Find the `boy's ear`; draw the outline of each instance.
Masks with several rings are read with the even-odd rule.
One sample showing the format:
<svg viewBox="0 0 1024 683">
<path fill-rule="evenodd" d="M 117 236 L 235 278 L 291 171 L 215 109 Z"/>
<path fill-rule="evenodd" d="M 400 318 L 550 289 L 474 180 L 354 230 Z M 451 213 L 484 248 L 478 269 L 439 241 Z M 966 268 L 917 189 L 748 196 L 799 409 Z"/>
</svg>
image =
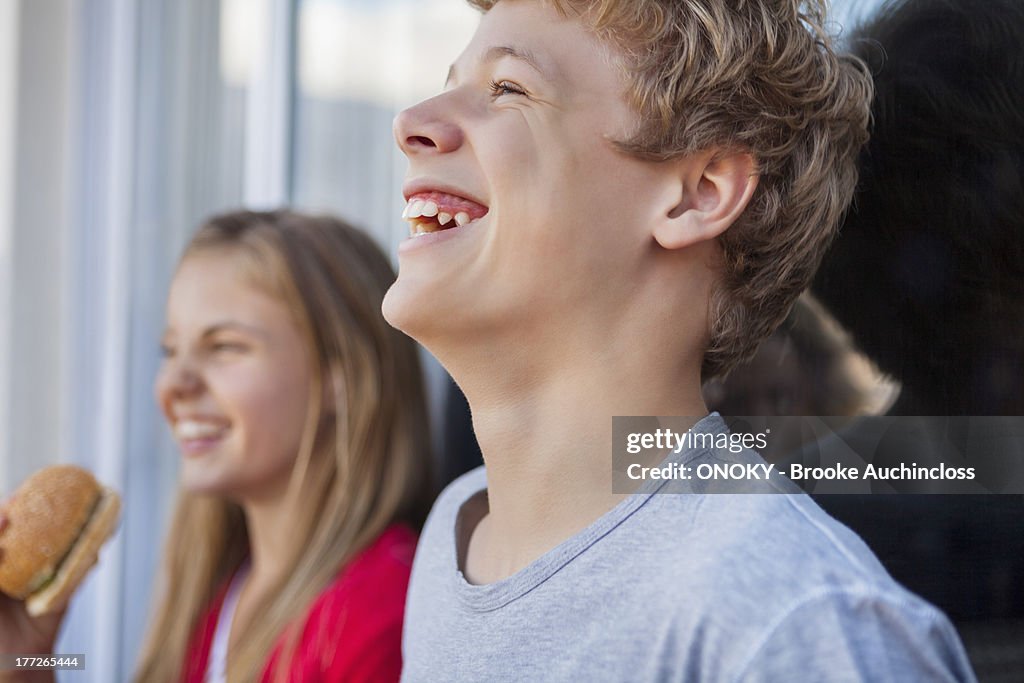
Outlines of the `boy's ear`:
<svg viewBox="0 0 1024 683">
<path fill-rule="evenodd" d="M 678 249 L 715 238 L 727 229 L 741 214 L 749 202 L 758 183 L 755 162 L 750 153 L 711 151 L 681 160 L 677 170 L 682 192 L 681 199 L 655 227 L 654 238 L 664 249 Z"/>
</svg>

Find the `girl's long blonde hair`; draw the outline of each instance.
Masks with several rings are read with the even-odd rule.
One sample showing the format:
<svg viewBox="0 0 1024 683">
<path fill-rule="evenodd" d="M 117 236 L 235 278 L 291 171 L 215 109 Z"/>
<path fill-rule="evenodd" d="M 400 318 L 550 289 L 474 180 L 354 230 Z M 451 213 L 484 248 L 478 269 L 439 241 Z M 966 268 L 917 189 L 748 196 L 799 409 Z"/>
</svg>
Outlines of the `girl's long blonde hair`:
<svg viewBox="0 0 1024 683">
<path fill-rule="evenodd" d="M 257 681 L 278 639 L 286 633 L 285 647 L 275 671 L 275 680 L 284 680 L 303 625 L 301 618 L 310 604 L 347 562 L 397 520 L 419 527 L 433 493 L 429 475 L 431 459 L 422 380 L 416 348 L 409 338 L 389 326 L 379 312 L 383 296 L 395 277 L 389 262 L 368 236 L 337 219 L 278 212 L 236 212 L 218 216 L 203 225 L 186 248 L 182 261 L 199 252 L 218 251 L 241 261 L 253 285 L 279 298 L 289 307 L 310 348 L 314 366 L 307 421 L 287 493 L 298 501 L 294 541 L 288 561 L 290 569 L 235 640 L 239 645 L 228 654 L 229 681 Z M 227 500 L 180 492 L 164 552 L 156 608 L 135 680 L 147 683 L 175 683 L 182 678 L 188 644 L 199 619 L 217 592 L 248 552 L 248 534 L 242 508 Z"/>
</svg>

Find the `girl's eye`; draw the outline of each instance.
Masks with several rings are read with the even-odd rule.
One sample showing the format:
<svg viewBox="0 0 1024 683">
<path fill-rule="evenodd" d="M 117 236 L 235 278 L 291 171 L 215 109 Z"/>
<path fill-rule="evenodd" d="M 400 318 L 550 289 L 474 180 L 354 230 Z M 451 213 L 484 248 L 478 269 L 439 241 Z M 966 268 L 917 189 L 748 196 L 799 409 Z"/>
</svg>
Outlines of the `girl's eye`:
<svg viewBox="0 0 1024 683">
<path fill-rule="evenodd" d="M 493 81 L 490 82 L 490 89 L 492 96 L 513 95 L 526 95 L 526 92 L 519 86 L 507 80 Z"/>
<path fill-rule="evenodd" d="M 165 358 L 169 358 L 173 357 L 174 353 L 174 348 L 170 346 L 165 344 L 161 344 L 159 348 L 161 357 Z"/>
<path fill-rule="evenodd" d="M 246 350 L 243 344 L 232 342 L 218 342 L 211 346 L 212 350 L 217 353 L 221 353 L 240 352 Z"/>
</svg>

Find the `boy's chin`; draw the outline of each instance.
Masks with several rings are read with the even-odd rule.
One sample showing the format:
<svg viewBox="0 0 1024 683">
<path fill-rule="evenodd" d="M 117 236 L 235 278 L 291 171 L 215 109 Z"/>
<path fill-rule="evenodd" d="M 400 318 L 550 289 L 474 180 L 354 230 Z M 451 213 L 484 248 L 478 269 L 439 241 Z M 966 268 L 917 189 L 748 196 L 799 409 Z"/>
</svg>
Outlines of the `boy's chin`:
<svg viewBox="0 0 1024 683">
<path fill-rule="evenodd" d="M 402 280 L 400 275 L 386 293 L 382 303 L 382 313 L 385 320 L 392 326 L 415 340 L 436 355 L 438 351 L 446 350 L 468 339 L 477 339 L 480 328 L 480 311 L 466 304 L 456 304 L 453 299 Z"/>
<path fill-rule="evenodd" d="M 402 281 L 400 275 L 386 293 L 382 303 L 382 313 L 385 320 L 393 327 L 426 346 L 426 340 L 445 330 L 446 317 L 439 309 L 440 302 L 424 293 L 421 289 Z"/>
<path fill-rule="evenodd" d="M 393 327 L 414 338 L 415 337 L 410 328 L 415 327 L 415 321 L 417 310 L 415 298 L 401 282 L 401 276 L 399 276 L 386 293 L 383 299 L 381 309 L 384 319 Z"/>
</svg>

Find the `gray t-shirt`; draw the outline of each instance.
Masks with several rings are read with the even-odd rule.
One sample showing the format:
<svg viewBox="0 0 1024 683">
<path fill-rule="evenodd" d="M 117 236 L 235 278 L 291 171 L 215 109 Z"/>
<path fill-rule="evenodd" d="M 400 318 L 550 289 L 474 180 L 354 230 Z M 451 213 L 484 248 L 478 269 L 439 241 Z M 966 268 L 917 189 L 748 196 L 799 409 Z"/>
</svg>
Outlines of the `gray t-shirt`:
<svg viewBox="0 0 1024 683">
<path fill-rule="evenodd" d="M 665 483 L 651 485 L 624 500 L 594 523 L 510 577 L 489 585 L 470 585 L 457 564 L 474 526 L 487 510 L 485 470 L 480 467 L 450 484 L 433 508 L 418 546 L 407 602 L 403 648 L 403 682 L 596 681 L 807 681 L 821 682 L 873 681 L 975 681 L 956 631 L 939 611 L 895 583 L 856 534 L 828 516 L 805 494 L 665 493 Z M 703 450 L 683 452 L 671 459 L 688 463 L 749 461 L 760 456 Z M 699 424 L 701 430 L 727 430 L 723 421 L 713 414 Z"/>
</svg>

